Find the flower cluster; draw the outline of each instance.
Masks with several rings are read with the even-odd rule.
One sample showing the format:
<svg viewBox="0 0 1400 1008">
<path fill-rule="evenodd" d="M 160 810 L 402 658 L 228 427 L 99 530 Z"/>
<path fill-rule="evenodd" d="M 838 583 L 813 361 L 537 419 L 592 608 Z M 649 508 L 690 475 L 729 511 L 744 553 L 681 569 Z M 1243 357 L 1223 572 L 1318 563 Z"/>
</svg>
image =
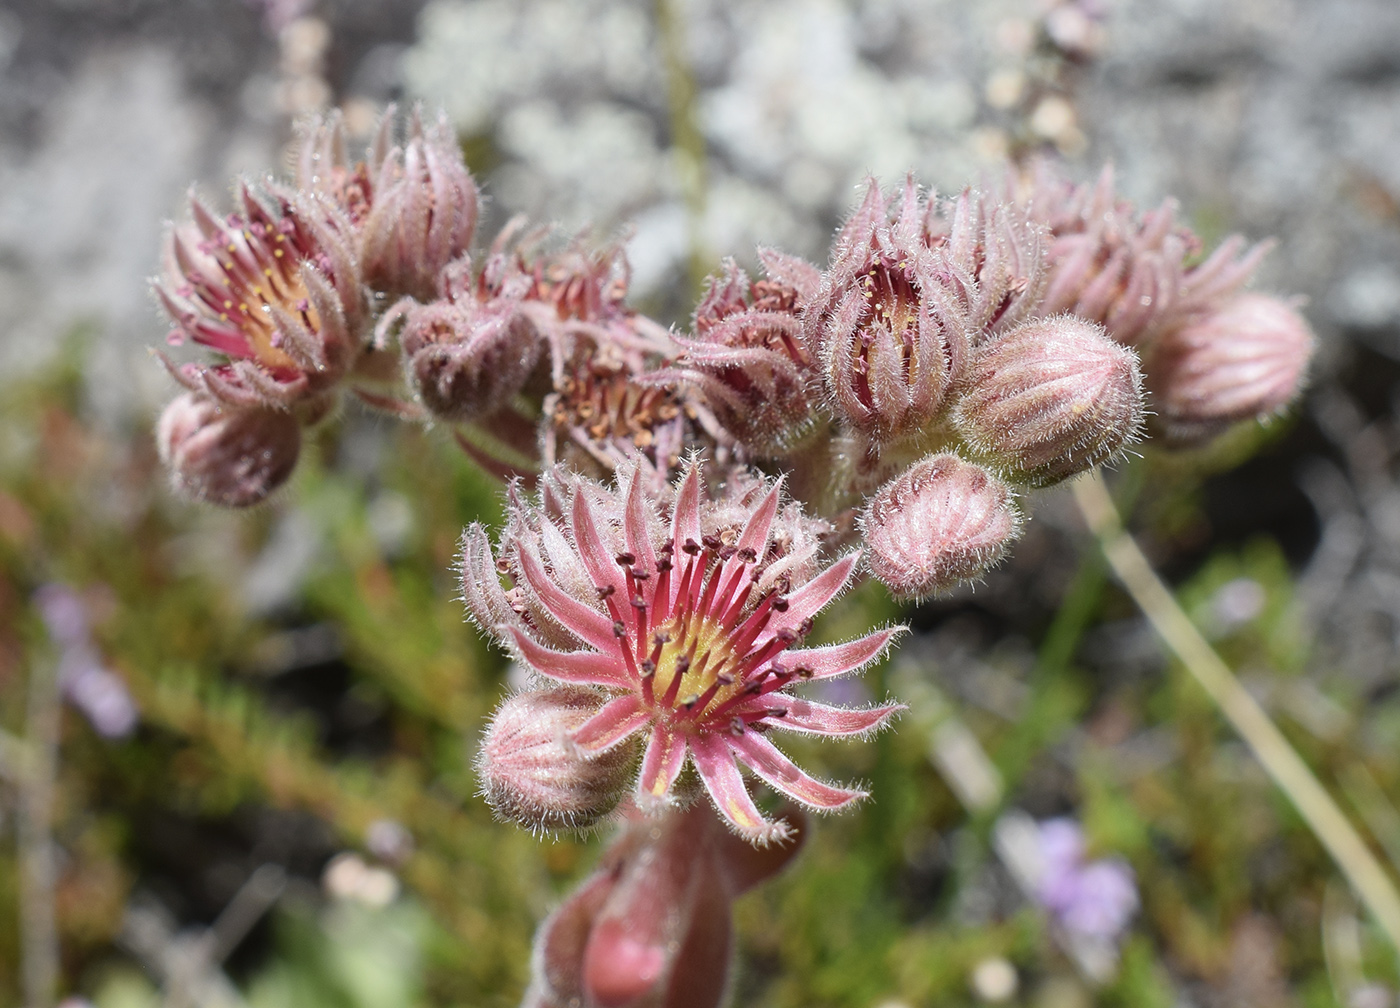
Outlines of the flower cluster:
<svg viewBox="0 0 1400 1008">
<path fill-rule="evenodd" d="M 550 682 L 508 698 L 493 718 L 477 762 L 484 795 L 501 815 L 542 831 L 587 826 L 610 814 L 631 786 L 635 808 L 650 815 L 706 791 L 723 822 L 757 845 L 782 839 L 785 825 L 762 814 L 739 768 L 814 810 L 837 809 L 863 796 L 800 771 L 769 739 L 778 730 L 853 736 L 882 727 L 898 707 L 839 709 L 803 696 L 801 682 L 856 673 L 887 649 L 898 627 L 825 648 L 802 646 L 816 613 L 865 572 L 902 598 L 925 598 L 977 577 L 1004 555 L 1024 524 L 1018 497 L 1114 459 L 1143 434 L 1145 415 L 1173 443 L 1198 443 L 1232 422 L 1273 415 L 1298 392 L 1313 340 L 1292 302 L 1241 290 L 1266 250 L 1232 237 L 1209 257 L 1167 204 L 1143 215 L 1114 194 L 1111 173 L 1088 187 L 1061 182 L 1047 171 L 943 198 L 908 179 L 892 194 L 873 181 L 835 236 L 826 268 L 762 248 L 757 275 L 725 259 L 682 333 L 669 330 L 628 305 L 629 269 L 620 245 L 510 221 L 481 251 L 474 251 L 480 197 L 450 128 L 413 113 L 399 138 L 391 109 L 361 160 L 350 159 L 337 117 L 305 130 L 291 179 L 239 185 L 237 212 L 221 219 L 196 199 L 189 222 L 173 228 L 158 299 L 175 324 L 169 343 L 197 342 L 216 358 L 167 366 L 186 390 L 163 413 L 156 437 L 177 489 L 193 498 L 239 508 L 265 500 L 295 469 L 303 428 L 328 416 L 343 391 L 400 417 L 447 426 L 471 458 L 512 484 L 508 523 L 496 547 L 478 524 L 464 538 L 464 594 L 473 617 L 526 667 Z"/>
<path fill-rule="evenodd" d="M 846 707 L 819 702 L 805 684 L 857 674 L 879 659 L 904 629 L 889 626 L 838 644 L 808 645 L 817 614 L 866 573 L 903 599 L 923 599 L 979 577 L 1005 554 L 1024 524 L 1019 497 L 1115 459 L 1149 430 L 1175 444 L 1199 444 L 1233 422 L 1272 417 L 1298 393 L 1314 341 L 1293 302 L 1242 290 L 1267 249 L 1232 237 L 1208 257 L 1169 203 L 1144 214 L 1115 195 L 1108 171 L 1094 185 L 1072 186 L 1047 172 L 941 198 L 909 178 L 892 194 L 874 180 L 836 235 L 825 267 L 761 248 L 757 275 L 726 258 L 681 333 L 671 331 L 628 305 L 629 267 L 620 245 L 512 222 L 474 252 L 480 197 L 450 128 L 413 113 L 400 139 L 391 109 L 361 161 L 349 158 L 338 118 L 312 123 L 303 136 L 292 179 L 240 184 L 235 212 L 221 219 L 199 201 L 172 234 L 156 297 L 173 322 L 169 344 L 199 343 L 214 359 L 166 365 L 184 390 L 164 411 L 155 433 L 176 490 L 229 508 L 256 505 L 291 477 L 305 427 L 326 418 L 346 391 L 376 410 L 449 428 L 464 452 L 509 484 L 506 524 L 495 542 L 477 522 L 462 537 L 462 594 L 471 616 L 531 677 L 493 713 L 475 762 L 483 796 L 499 816 L 540 832 L 592 827 L 615 815 L 626 822 L 600 868 L 540 929 L 527 1005 L 712 1008 L 724 998 L 733 898 L 786 863 L 801 812 L 766 813 L 745 772 L 801 807 L 823 813 L 855 804 L 866 792 L 812 777 L 774 744 L 781 733 L 862 737 L 887 726 L 901 704 Z M 1138 903 L 1130 869 L 1119 861 L 1086 862 L 1076 826 L 1046 823 L 1037 897 L 1067 931 L 1108 940 L 1122 932 Z M 66 688 L 106 735 L 130 731 L 136 715 L 118 680 L 95 666 L 82 633 L 59 633 L 66 595 L 46 599 L 54 639 L 87 664 Z"/>
</svg>

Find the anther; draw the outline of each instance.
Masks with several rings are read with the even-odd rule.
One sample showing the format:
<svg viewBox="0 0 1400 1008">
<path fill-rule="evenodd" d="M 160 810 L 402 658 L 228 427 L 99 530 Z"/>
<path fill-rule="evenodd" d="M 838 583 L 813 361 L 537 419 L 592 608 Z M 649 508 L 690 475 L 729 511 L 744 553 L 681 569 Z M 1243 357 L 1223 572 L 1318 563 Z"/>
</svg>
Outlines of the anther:
<svg viewBox="0 0 1400 1008">
<path fill-rule="evenodd" d="M 682 547 L 683 552 L 693 556 L 697 554 L 701 551 L 701 546 L 692 538 L 687 538 Z"/>
<path fill-rule="evenodd" d="M 787 611 L 789 607 L 789 600 L 781 595 L 772 599 L 771 606 L 774 611 L 781 613 Z"/>
<path fill-rule="evenodd" d="M 620 621 L 615 621 L 613 624 L 613 632 L 616 638 L 625 638 L 626 634 L 626 629 L 624 624 Z"/>
<path fill-rule="evenodd" d="M 736 554 L 743 563 L 752 563 L 756 561 L 757 557 L 756 551 L 750 547 L 746 547 L 738 550 Z"/>
<path fill-rule="evenodd" d="M 650 676 L 654 674 L 656 670 L 656 663 L 649 658 L 643 660 L 640 664 L 640 671 L 642 676 Z"/>
<path fill-rule="evenodd" d="M 595 586 L 595 590 L 600 600 L 605 600 L 615 593 L 615 587 L 611 585 Z"/>
<path fill-rule="evenodd" d="M 625 552 L 617 555 L 615 559 L 619 565 L 629 567 L 634 565 L 636 561 L 635 555 Z"/>
<path fill-rule="evenodd" d="M 716 535 L 708 534 L 702 537 L 702 543 L 704 548 L 711 551 L 718 551 L 723 545 L 721 540 Z"/>
</svg>

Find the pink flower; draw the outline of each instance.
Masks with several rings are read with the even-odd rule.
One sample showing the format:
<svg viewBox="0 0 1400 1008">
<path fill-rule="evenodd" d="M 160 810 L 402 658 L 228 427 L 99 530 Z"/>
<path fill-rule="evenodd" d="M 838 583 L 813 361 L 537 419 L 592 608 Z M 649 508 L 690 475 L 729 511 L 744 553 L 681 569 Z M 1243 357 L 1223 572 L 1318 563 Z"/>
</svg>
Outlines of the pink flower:
<svg viewBox="0 0 1400 1008">
<path fill-rule="evenodd" d="M 974 455 L 1014 482 L 1045 487 L 1112 458 L 1139 435 L 1142 422 L 1142 381 L 1135 352 L 1110 340 L 1101 326 L 1071 315 L 1031 320 L 976 349 L 952 416 L 954 425 Z"/>
<path fill-rule="evenodd" d="M 583 756 L 600 756 L 638 734 L 646 741 L 636 792 L 639 806 L 650 811 L 673 801 L 676 782 L 687 763 L 692 763 L 716 807 L 733 829 L 757 845 L 782 838 L 787 828 L 764 817 L 749 794 L 739 770 L 741 763 L 774 788 L 817 810 L 837 810 L 865 794 L 819 781 L 798 768 L 766 737 L 771 729 L 837 736 L 866 734 L 884 725 L 899 705 L 860 710 L 831 707 L 789 693 L 791 684 L 853 673 L 880 656 L 902 628 L 886 628 L 841 645 L 798 648 L 815 615 L 850 582 L 858 559 L 853 553 L 820 570 L 812 563 L 818 546 L 794 505 L 781 509 L 778 485 L 729 501 L 709 501 L 698 465 L 692 465 L 668 501 L 657 501 L 634 468 L 616 491 L 562 474 L 547 482 L 540 506 L 513 501 L 508 527 L 495 556 L 480 525 L 471 526 L 464 537 L 464 596 L 474 619 L 512 649 L 523 663 L 548 679 L 600 688 L 609 698 L 596 715 L 567 735 Z M 500 588 L 498 570 L 514 582 L 509 592 Z"/>
<path fill-rule="evenodd" d="M 567 732 L 582 725 L 597 712 L 604 699 L 594 690 L 578 686 L 552 686 L 546 689 L 524 691 L 507 698 L 491 717 L 475 764 L 484 797 L 500 818 L 513 821 L 535 832 L 584 829 L 613 811 L 624 794 L 630 753 L 622 746 L 591 760 L 581 759 L 566 739 Z"/>
<path fill-rule="evenodd" d="M 300 452 L 301 434 L 297 419 L 290 411 L 254 406 L 244 408 L 224 405 L 204 395 L 184 393 L 168 404 L 157 423 L 156 438 L 160 456 L 170 472 L 173 489 L 189 499 L 232 508 L 248 507 L 259 503 L 290 478 Z"/>
<path fill-rule="evenodd" d="M 220 221 L 196 199 L 191 201 L 193 222 L 175 228 L 171 235 L 165 277 L 154 286 L 161 303 L 177 325 L 167 340 L 174 346 L 189 338 L 226 357 L 225 362 L 206 366 L 166 364 L 180 384 L 232 406 L 290 407 L 325 392 L 345 374 L 362 347 L 366 305 L 346 218 L 328 204 L 268 183 L 268 202 L 257 198 L 245 184 L 238 189 L 242 212 Z"/>
<path fill-rule="evenodd" d="M 925 218 L 925 240 L 952 267 L 946 271 L 948 282 L 956 285 L 968 313 L 968 327 L 976 343 L 1013 327 L 1037 310 L 1049 279 L 1046 262 L 1047 228 L 1033 219 L 1026 209 L 1011 203 L 997 202 L 986 194 L 966 188 L 955 200 L 941 208 L 931 200 Z"/>
</svg>

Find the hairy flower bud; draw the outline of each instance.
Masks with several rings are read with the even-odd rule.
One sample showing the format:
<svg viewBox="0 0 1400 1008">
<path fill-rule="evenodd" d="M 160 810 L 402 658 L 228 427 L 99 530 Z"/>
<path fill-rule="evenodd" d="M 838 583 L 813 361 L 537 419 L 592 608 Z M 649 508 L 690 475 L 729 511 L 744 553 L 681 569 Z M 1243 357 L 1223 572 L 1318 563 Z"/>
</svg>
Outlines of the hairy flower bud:
<svg viewBox="0 0 1400 1008">
<path fill-rule="evenodd" d="M 1281 410 L 1296 396 L 1302 384 L 1315 340 L 1305 320 L 1290 303 L 1265 294 L 1245 293 L 1161 336 L 1148 355 L 1147 366 L 1158 422 L 1175 441 L 1193 441 L 1208 437 L 1232 422 L 1254 418 L 1263 419 Z"/>
<path fill-rule="evenodd" d="M 724 999 L 732 941 L 731 904 L 736 896 L 784 868 L 801 845 L 790 841 L 757 850 L 728 832 L 706 804 L 698 803 L 685 810 L 670 810 L 658 820 L 631 813 L 631 822 L 607 850 L 597 871 L 542 925 L 536 937 L 532 982 L 523 1008 L 716 1008 Z"/>
<path fill-rule="evenodd" d="M 1011 203 L 998 203 L 985 193 L 966 189 L 942 213 L 931 200 L 925 224 L 925 239 L 951 267 L 946 271 L 952 283 L 973 282 L 960 290 L 968 315 L 968 327 L 976 342 L 1013 327 L 1037 310 L 1048 280 L 1046 256 L 1047 230 L 1044 224 L 1033 220 L 1026 209 Z"/>
<path fill-rule="evenodd" d="M 586 828 L 613 811 L 628 785 L 632 747 L 622 746 L 585 759 L 568 740 L 567 735 L 597 714 L 605 699 L 597 691 L 571 685 L 519 693 L 507 699 L 495 712 L 483 739 L 476 764 L 484 797 L 499 816 L 536 831 Z"/>
<path fill-rule="evenodd" d="M 778 458 L 788 454 L 816 430 L 816 405 L 811 394 L 815 371 L 803 340 L 799 307 L 818 292 L 821 277 L 815 267 L 798 259 L 769 250 L 760 251 L 768 278 L 755 282 L 731 260 L 725 261 L 723 274 L 714 276 L 694 315 L 694 337 L 678 339 L 686 353 L 670 367 L 655 373 L 651 378 L 669 383 L 681 381 L 698 387 L 721 425 L 755 457 Z"/>
<path fill-rule="evenodd" d="M 470 298 L 457 301 L 436 301 L 426 305 L 412 303 L 403 311 L 404 327 L 399 337 L 410 380 L 424 405 L 436 416 L 458 422 L 469 422 L 496 412 L 521 390 L 540 356 L 542 346 L 527 318 L 509 309 L 494 311 Z"/>
<path fill-rule="evenodd" d="M 464 162 L 456 137 L 444 114 L 425 130 L 417 111 L 411 118 L 409 139 L 401 146 L 390 146 L 373 167 L 374 198 L 361 230 L 361 248 L 366 282 L 376 290 L 428 300 L 437 292 L 439 275 L 448 264 L 468 251 L 478 218 L 479 196 L 477 187 Z M 392 121 L 392 108 L 386 118 L 385 130 Z"/>
<path fill-rule="evenodd" d="M 1114 456 L 1138 434 L 1142 418 L 1141 377 L 1134 352 L 1111 341 L 1100 326 L 1070 315 L 1029 321 L 976 350 L 961 395 L 952 413 L 956 428 L 975 455 L 1016 482 L 1036 486 L 1050 485 Z"/>
<path fill-rule="evenodd" d="M 170 468 L 174 489 L 192 499 L 227 507 L 246 507 L 260 502 L 287 480 L 294 468 L 300 449 L 300 429 L 297 419 L 287 411 L 258 407 L 241 408 L 222 405 L 202 395 L 187 393 L 176 398 L 164 410 L 157 425 L 157 442 L 162 460 Z"/>
<path fill-rule="evenodd" d="M 830 269 L 823 276 L 822 291 L 805 315 L 808 342 L 817 348 L 836 414 L 858 430 L 877 441 L 892 441 L 918 432 L 942 413 L 950 387 L 960 378 L 971 346 L 964 295 L 976 285 L 970 277 L 953 277 L 956 266 L 930 249 L 925 238 L 926 202 L 909 178 L 893 224 L 888 203 L 873 179 L 863 202 L 837 235 Z"/>
<path fill-rule="evenodd" d="M 917 599 L 949 590 L 961 582 L 977 577 L 999 561 L 1020 530 L 1021 518 L 1012 490 L 985 469 L 947 452 L 926 457 L 879 489 L 860 519 L 872 573 L 898 597 Z"/>
<path fill-rule="evenodd" d="M 1051 228 L 1050 279 L 1038 312 L 1044 316 L 1065 311 L 1104 324 L 1113 340 L 1137 347 L 1238 290 L 1252 274 L 1271 246 L 1265 242 L 1248 249 L 1242 237 L 1230 237 L 1202 262 L 1186 265 L 1201 248 L 1201 241 L 1190 229 L 1178 224 L 1173 200 L 1145 213 L 1115 195 L 1112 168 L 1106 168 L 1095 184 L 1076 186 L 1061 180 L 1042 165 L 1023 204 L 1031 215 Z"/>
</svg>

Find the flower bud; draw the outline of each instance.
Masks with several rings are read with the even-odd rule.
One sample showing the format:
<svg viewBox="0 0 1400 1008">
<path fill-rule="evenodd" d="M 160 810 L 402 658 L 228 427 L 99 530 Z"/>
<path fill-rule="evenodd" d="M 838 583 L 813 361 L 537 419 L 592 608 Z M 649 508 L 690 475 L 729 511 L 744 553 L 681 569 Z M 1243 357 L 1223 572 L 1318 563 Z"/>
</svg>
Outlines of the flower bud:
<svg viewBox="0 0 1400 1008">
<path fill-rule="evenodd" d="M 606 851 L 597 871 L 542 925 L 536 937 L 532 966 L 533 980 L 523 1008 L 715 1008 L 724 1000 L 731 946 L 731 905 L 734 897 L 784 868 L 801 844 L 789 842 L 758 849 L 731 833 L 705 802 L 681 810 L 669 807 L 660 818 L 643 817 L 632 808 L 627 827 Z M 797 813 L 789 812 L 799 824 L 804 821 Z"/>
<path fill-rule="evenodd" d="M 872 179 L 865 199 L 838 234 L 820 292 L 803 314 L 808 344 L 817 349 L 835 414 L 841 419 L 876 442 L 892 442 L 918 433 L 943 415 L 950 390 L 962 375 L 971 346 L 965 294 L 976 285 L 970 276 L 956 276 L 959 265 L 931 251 L 924 238 L 928 203 L 910 178 L 891 224 L 891 206 Z"/>
<path fill-rule="evenodd" d="M 779 458 L 789 454 L 817 429 L 816 403 L 810 390 L 818 380 L 802 336 L 801 304 L 816 294 L 821 280 L 816 268 L 796 258 L 766 250 L 760 252 L 769 278 L 755 282 L 731 260 L 725 261 L 723 274 L 714 276 L 694 315 L 694 337 L 678 339 L 687 352 L 673 365 L 653 375 L 669 383 L 678 380 L 698 387 L 719 423 L 755 457 Z"/>
<path fill-rule="evenodd" d="M 425 129 L 417 112 L 412 116 L 409 140 L 401 147 L 391 147 L 374 167 L 374 198 L 360 234 L 365 281 L 376 290 L 428 300 L 437 292 L 439 274 L 449 263 L 468 252 L 478 217 L 479 199 L 477 187 L 463 160 L 454 134 L 444 115 L 432 126 Z"/>
<path fill-rule="evenodd" d="M 290 477 L 300 450 L 300 426 L 291 412 L 261 407 L 240 408 L 222 405 L 201 395 L 186 392 L 167 405 L 157 425 L 157 440 L 161 458 L 170 469 L 175 490 L 189 498 L 226 507 L 246 507 L 260 502 Z"/>
<path fill-rule="evenodd" d="M 457 422 L 467 422 L 487 416 L 504 406 L 523 387 L 540 354 L 542 345 L 528 320 L 507 308 L 495 312 L 469 301 L 439 301 L 407 308 L 404 328 L 400 338 L 410 380 L 424 405 L 435 415 Z"/>
<path fill-rule="evenodd" d="M 535 831 L 586 828 L 613 811 L 628 784 L 632 748 L 624 745 L 585 760 L 565 737 L 597 713 L 605 698 L 593 690 L 567 686 L 519 693 L 507 699 L 494 714 L 483 739 L 476 764 L 484 797 L 498 815 Z"/>
<path fill-rule="evenodd" d="M 975 455 L 1013 481 L 1034 486 L 1048 486 L 1112 457 L 1138 434 L 1142 418 L 1141 377 L 1134 352 L 1111 341 L 1100 326 L 1069 315 L 1030 321 L 978 349 L 973 358 L 964 390 L 953 412 L 954 425 Z"/>
<path fill-rule="evenodd" d="M 1020 530 L 1021 517 L 1010 488 L 981 467 L 947 452 L 926 457 L 886 484 L 875 495 L 860 519 L 872 573 L 898 597 L 917 599 L 946 591 L 963 581 L 975 578 L 999 561 Z"/>
<path fill-rule="evenodd" d="M 1299 393 L 1315 341 L 1307 323 L 1290 303 L 1265 294 L 1245 293 L 1161 336 L 1149 353 L 1147 364 L 1158 422 L 1170 437 L 1179 441 L 1203 440 L 1233 422 L 1254 418 L 1264 419 L 1280 411 Z"/>
</svg>

